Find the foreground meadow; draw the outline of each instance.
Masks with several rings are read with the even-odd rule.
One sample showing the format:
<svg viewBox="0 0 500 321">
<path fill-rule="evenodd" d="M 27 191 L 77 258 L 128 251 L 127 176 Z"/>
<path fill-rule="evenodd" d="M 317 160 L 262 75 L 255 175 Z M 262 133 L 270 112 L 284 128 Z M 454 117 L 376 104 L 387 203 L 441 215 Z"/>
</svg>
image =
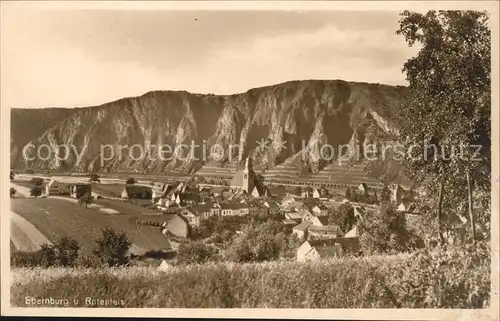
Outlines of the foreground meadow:
<svg viewBox="0 0 500 321">
<path fill-rule="evenodd" d="M 79 300 L 69 304 L 75 306 L 103 306 L 94 301 L 89 305 L 85 298 L 102 299 L 126 307 L 217 308 L 442 308 L 479 308 L 489 306 L 490 280 L 490 265 L 486 247 L 474 248 L 416 253 L 412 255 L 382 256 L 359 258 L 347 258 L 314 262 L 279 261 L 264 263 L 251 263 L 243 264 L 222 262 L 183 266 L 171 266 L 165 271 L 150 267 L 134 267 L 87 269 L 79 268 L 16 268 L 12 270 L 11 291 L 11 305 L 16 306 L 26 306 L 25 297 L 44 298 L 68 298 Z"/>
</svg>

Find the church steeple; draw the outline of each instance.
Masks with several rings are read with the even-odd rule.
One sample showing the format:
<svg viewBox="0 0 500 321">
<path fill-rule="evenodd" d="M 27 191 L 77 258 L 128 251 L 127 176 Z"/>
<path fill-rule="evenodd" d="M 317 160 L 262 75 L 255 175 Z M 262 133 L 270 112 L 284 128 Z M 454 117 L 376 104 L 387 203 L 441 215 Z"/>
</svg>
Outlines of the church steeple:
<svg viewBox="0 0 500 321">
<path fill-rule="evenodd" d="M 246 161 L 245 162 L 245 166 L 243 170 L 243 188 L 247 193 L 251 193 L 253 191 L 254 185 L 254 173 L 253 173 L 251 157 L 247 157 Z"/>
</svg>

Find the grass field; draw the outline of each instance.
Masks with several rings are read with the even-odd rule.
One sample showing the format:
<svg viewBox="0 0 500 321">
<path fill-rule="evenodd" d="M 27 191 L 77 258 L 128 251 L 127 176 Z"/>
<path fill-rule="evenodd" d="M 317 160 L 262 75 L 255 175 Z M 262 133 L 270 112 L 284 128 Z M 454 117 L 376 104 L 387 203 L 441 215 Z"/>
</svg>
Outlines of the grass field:
<svg viewBox="0 0 500 321">
<path fill-rule="evenodd" d="M 489 306 L 490 278 L 489 257 L 482 252 L 477 254 L 469 251 L 445 252 L 436 253 L 408 256 L 346 258 L 315 262 L 282 261 L 265 263 L 240 264 L 223 262 L 188 266 L 175 266 L 164 272 L 157 269 L 139 267 L 88 269 L 39 268 L 31 269 L 13 269 L 11 287 L 11 305 L 16 306 L 25 306 L 24 296 L 43 297 L 70 297 L 79 299 L 77 306 L 85 306 L 84 297 L 97 295 L 122 300 L 124 307 L 192 308 L 480 308 Z"/>
<path fill-rule="evenodd" d="M 59 240 L 62 236 L 70 236 L 77 240 L 82 247 L 81 252 L 89 254 L 95 246 L 95 241 L 101 234 L 101 228 L 110 227 L 119 232 L 125 232 L 130 240 L 134 243 L 135 247 L 138 251 L 155 250 L 169 250 L 170 246 L 168 242 L 161 233 L 160 229 L 148 226 L 143 226 L 136 224 L 136 220 L 140 216 L 131 214 L 108 215 L 94 209 L 86 209 L 83 207 L 63 200 L 47 198 L 45 199 L 11 199 L 11 205 L 12 211 L 23 217 L 33 224 L 36 228 L 52 242 Z"/>
<path fill-rule="evenodd" d="M 109 208 L 116 210 L 121 213 L 124 214 L 136 215 L 141 214 L 149 215 L 160 214 L 153 209 L 146 208 L 139 205 L 133 204 L 127 201 L 114 200 L 106 199 L 96 199 L 93 203 Z"/>
</svg>

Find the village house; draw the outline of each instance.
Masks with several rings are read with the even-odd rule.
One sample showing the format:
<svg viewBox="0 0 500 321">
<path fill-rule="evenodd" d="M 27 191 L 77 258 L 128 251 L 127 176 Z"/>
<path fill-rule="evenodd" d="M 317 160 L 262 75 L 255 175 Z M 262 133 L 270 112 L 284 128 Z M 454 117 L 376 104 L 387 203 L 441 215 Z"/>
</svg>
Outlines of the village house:
<svg viewBox="0 0 500 321">
<path fill-rule="evenodd" d="M 217 203 L 212 203 L 210 210 L 211 213 L 210 216 L 215 216 L 220 217 L 221 213 L 221 206 Z"/>
<path fill-rule="evenodd" d="M 286 187 L 282 186 L 269 186 L 268 188 L 268 192 L 271 197 L 275 200 L 281 201 L 288 193 Z"/>
<path fill-rule="evenodd" d="M 304 222 L 306 221 L 311 222 L 315 216 L 306 208 L 300 208 L 296 209 L 296 211 L 301 217 L 301 221 Z"/>
<path fill-rule="evenodd" d="M 362 184 L 358 185 L 358 191 L 362 194 L 368 194 L 369 190 L 368 189 L 368 185 L 365 183 L 360 183 Z"/>
<path fill-rule="evenodd" d="M 270 215 L 275 215 L 279 213 L 280 209 L 279 205 L 276 202 L 272 201 L 268 201 L 264 202 L 264 204 L 268 209 L 269 216 Z"/>
<path fill-rule="evenodd" d="M 328 258 L 341 257 L 348 253 L 355 254 L 359 253 L 361 246 L 360 248 L 359 238 L 355 237 L 351 238 L 340 238 L 325 240 L 308 240 L 301 244 L 297 250 L 296 255 L 297 261 L 304 261 L 324 259 Z"/>
<path fill-rule="evenodd" d="M 317 241 L 306 241 L 301 244 L 297 250 L 296 254 L 296 258 L 298 262 L 311 261 L 315 261 L 321 259 L 336 257 L 338 258 L 343 256 L 343 250 L 341 245 L 337 243 L 333 242 Z"/>
<path fill-rule="evenodd" d="M 222 203 L 224 204 L 220 204 L 221 208 L 221 216 L 241 216 L 248 215 L 249 213 L 249 208 L 247 204 L 239 203 Z"/>
<path fill-rule="evenodd" d="M 164 231 L 167 231 L 173 234 L 174 236 L 182 238 L 186 238 L 188 236 L 189 232 L 189 225 L 185 218 L 179 215 L 174 215 L 173 217 L 168 220 L 169 221 L 164 222 L 162 226 Z"/>
<path fill-rule="evenodd" d="M 290 211 L 292 212 L 286 212 L 285 214 L 285 218 L 288 219 L 294 220 L 298 222 L 302 221 L 302 216 L 300 215 L 295 211 Z"/>
<path fill-rule="evenodd" d="M 287 207 L 293 204 L 298 203 L 297 197 L 291 194 L 288 194 L 282 199 L 281 204 L 283 207 Z"/>
<path fill-rule="evenodd" d="M 323 216 L 328 215 L 328 209 L 325 205 L 320 202 L 316 201 L 306 200 L 305 199 L 304 204 L 311 213 L 316 216 Z"/>
<path fill-rule="evenodd" d="M 266 197 L 271 197 L 270 192 L 269 194 L 269 189 L 265 186 L 260 187 L 260 191 L 259 188 L 256 186 L 255 185 L 250 195 L 255 198 Z"/>
<path fill-rule="evenodd" d="M 304 188 L 301 191 L 300 197 L 303 198 L 308 198 L 312 197 L 313 193 L 313 188 L 308 186 Z"/>
<path fill-rule="evenodd" d="M 301 240 L 303 240 L 307 239 L 307 235 L 308 229 L 311 224 L 310 222 L 306 221 L 303 222 L 293 227 L 292 232 L 294 234 Z"/>
<path fill-rule="evenodd" d="M 221 196 L 223 192 L 227 191 L 229 189 L 226 187 L 215 187 L 211 189 L 210 192 L 211 195 L 216 197 Z"/>
<path fill-rule="evenodd" d="M 329 225 L 328 220 L 329 222 L 329 217 L 327 216 L 318 216 L 310 215 L 312 216 L 308 216 L 306 220 L 312 223 L 312 225 L 317 226 L 327 226 Z"/>
<path fill-rule="evenodd" d="M 286 227 L 291 229 L 298 224 L 297 223 L 295 220 L 288 219 L 285 219 L 282 222 L 285 226 Z"/>
<path fill-rule="evenodd" d="M 187 221 L 189 225 L 194 226 L 199 226 L 200 224 L 200 218 L 195 210 L 190 207 L 185 208 L 181 209 L 180 213 Z"/>
<path fill-rule="evenodd" d="M 359 228 L 357 226 L 353 226 L 352 229 L 347 232 L 344 236 L 344 238 L 348 238 L 359 237 L 360 235 Z"/>
<path fill-rule="evenodd" d="M 317 240 L 334 239 L 342 236 L 342 233 L 339 226 L 331 225 L 327 225 L 319 226 L 312 224 L 308 229 L 308 235 L 307 239 L 310 240 Z"/>
</svg>

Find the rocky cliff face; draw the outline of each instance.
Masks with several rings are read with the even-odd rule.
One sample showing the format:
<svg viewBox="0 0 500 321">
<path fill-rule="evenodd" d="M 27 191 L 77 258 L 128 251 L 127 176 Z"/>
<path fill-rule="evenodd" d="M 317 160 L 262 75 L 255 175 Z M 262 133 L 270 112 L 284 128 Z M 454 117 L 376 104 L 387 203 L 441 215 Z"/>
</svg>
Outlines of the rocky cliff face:
<svg viewBox="0 0 500 321">
<path fill-rule="evenodd" d="M 254 165 L 265 164 L 269 169 L 288 160 L 308 172 L 316 172 L 326 164 L 320 156 L 324 143 L 333 146 L 383 140 L 397 132 L 397 126 L 393 121 L 392 114 L 404 93 L 405 88 L 373 84 L 344 82 L 339 80 L 290 81 L 277 85 L 253 89 L 241 94 L 229 95 L 203 95 L 177 91 L 157 91 L 147 93 L 140 97 L 126 98 L 95 107 L 69 109 L 13 110 L 11 140 L 12 144 L 12 166 L 18 168 L 31 167 L 49 169 L 63 169 L 87 171 L 136 169 L 140 171 L 153 172 L 169 171 L 182 166 L 188 169 L 215 158 L 227 160 L 232 151 L 235 160 L 239 150 L 243 158 L 251 155 Z M 67 159 L 58 162 L 55 157 L 46 157 L 49 149 L 41 146 L 42 158 L 35 151 L 42 145 L 50 146 L 54 150 L 60 145 L 74 146 Z M 20 151 L 26 144 L 30 144 L 25 156 L 31 160 L 27 162 Z M 159 156 L 158 145 L 164 145 L 163 153 Z M 140 157 L 141 150 L 150 152 L 144 157 Z M 65 148 L 59 148 L 61 157 L 65 155 Z M 309 151 L 304 158 L 303 150 L 306 145 Z M 259 141 L 266 142 L 266 148 L 261 148 Z M 181 147 L 182 143 L 188 146 L 199 145 L 194 148 Z M 118 152 L 119 145 L 123 151 Z"/>
</svg>

